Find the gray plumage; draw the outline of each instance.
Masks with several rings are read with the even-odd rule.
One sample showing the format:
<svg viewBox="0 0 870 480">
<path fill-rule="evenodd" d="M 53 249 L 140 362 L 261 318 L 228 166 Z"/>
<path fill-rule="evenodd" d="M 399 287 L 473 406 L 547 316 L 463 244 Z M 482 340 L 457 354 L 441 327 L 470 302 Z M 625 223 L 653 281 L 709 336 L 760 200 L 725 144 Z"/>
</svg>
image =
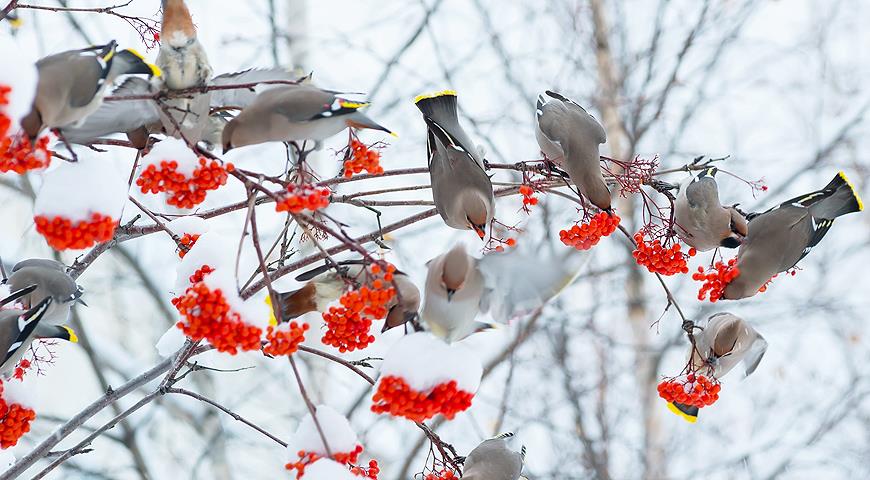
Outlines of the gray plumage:
<svg viewBox="0 0 870 480">
<path fill-rule="evenodd" d="M 228 123 L 222 132 L 222 142 L 224 153 L 234 148 L 269 142 L 283 142 L 309 140 L 322 140 L 349 128 L 380 130 L 392 134 L 390 130 L 378 124 L 358 110 L 368 104 L 348 100 L 337 96 L 334 92 L 320 89 L 311 85 L 281 85 L 259 93 L 252 103 L 241 111 L 238 116 Z"/>
<path fill-rule="evenodd" d="M 740 274 L 726 286 L 723 299 L 737 299 L 751 297 L 772 277 L 793 267 L 821 241 L 838 216 L 863 210 L 862 202 L 844 174 L 840 172 L 825 188 L 787 201 L 761 214 L 751 217 L 748 227 L 748 234 L 738 250 L 737 265 Z"/>
<path fill-rule="evenodd" d="M 469 453 L 465 460 L 462 475 L 462 480 L 518 480 L 522 474 L 524 456 L 523 454 L 524 448 L 519 452 L 512 450 L 509 446 L 507 440 L 514 434 L 505 434 L 484 441 Z"/>
<path fill-rule="evenodd" d="M 475 320 L 480 308 L 485 286 L 483 277 L 478 268 L 478 260 L 468 254 L 462 244 L 457 245 L 427 263 L 428 270 L 424 288 L 425 294 L 421 317 L 433 334 L 449 342 L 459 341 L 474 333 L 491 327 L 492 326 Z"/>
<path fill-rule="evenodd" d="M 486 255 L 477 262 L 485 281 L 485 289 L 481 307 L 481 311 L 488 311 L 494 320 L 501 323 L 507 323 L 517 316 L 531 312 L 545 305 L 562 292 L 576 277 L 579 272 L 583 255 L 575 249 L 563 249 L 558 252 L 545 253 L 539 246 L 533 246 L 533 242 L 521 240 L 518 246 L 502 253 L 491 253 Z"/>
<path fill-rule="evenodd" d="M 539 95 L 536 106 L 536 127 L 535 134 L 541 149 L 548 159 L 564 169 L 582 194 L 593 204 L 602 210 L 609 211 L 611 207 L 611 198 L 600 167 L 599 145 L 606 142 L 606 133 L 600 123 L 578 104 L 555 92 L 546 91 L 549 100 L 543 95 Z"/>
<path fill-rule="evenodd" d="M 0 310 L 0 351 L 4 357 L 0 367 L 0 375 L 5 375 L 12 371 L 37 335 L 37 330 L 47 311 L 51 306 L 53 300 L 49 297 L 44 299 L 28 310 L 14 309 Z M 42 333 L 52 331 L 51 327 Z"/>
<path fill-rule="evenodd" d="M 80 297 L 83 291 L 67 273 L 64 265 L 56 261 L 44 259 L 29 259 L 20 262 L 13 267 L 12 272 L 7 281 L 13 294 L 32 285 L 37 286 L 34 290 L 18 299 L 26 310 L 30 308 L 43 299 L 49 297 L 54 300 L 45 315 L 43 320 L 45 324 L 60 325 L 66 323 L 72 306 Z"/>
<path fill-rule="evenodd" d="M 745 375 L 750 375 L 755 371 L 767 349 L 768 344 L 755 328 L 741 318 L 725 311 L 711 316 L 701 333 L 695 335 L 697 349 L 690 349 L 693 368 L 703 374 L 712 375 L 719 380 L 735 367 L 738 363 L 743 362 Z"/>
<path fill-rule="evenodd" d="M 688 245 L 700 251 L 707 251 L 719 247 L 736 248 L 741 244 L 747 233 L 747 222 L 735 208 L 722 206 L 719 199 L 718 185 L 714 177 L 719 170 L 712 166 L 687 179 L 681 185 L 675 201 L 674 211 L 676 232 Z"/>
<path fill-rule="evenodd" d="M 487 227 L 493 219 L 495 211 L 495 202 L 491 180 L 484 170 L 483 158 L 459 123 L 457 109 L 457 96 L 452 90 L 430 95 L 423 95 L 417 98 L 415 103 L 422 113 L 427 125 L 427 142 L 428 164 L 436 210 L 448 226 L 462 230 L 474 230 L 482 240 L 485 236 Z"/>
<path fill-rule="evenodd" d="M 155 67 L 145 62 L 139 54 L 131 50 L 116 51 L 115 41 L 103 46 L 64 52 L 45 57 L 37 62 L 38 82 L 32 109 L 21 121 L 21 125 L 32 140 L 45 128 L 60 128 L 79 123 L 100 107 L 106 89 L 118 76 L 126 74 L 143 74 L 156 75 L 160 71 Z"/>
</svg>

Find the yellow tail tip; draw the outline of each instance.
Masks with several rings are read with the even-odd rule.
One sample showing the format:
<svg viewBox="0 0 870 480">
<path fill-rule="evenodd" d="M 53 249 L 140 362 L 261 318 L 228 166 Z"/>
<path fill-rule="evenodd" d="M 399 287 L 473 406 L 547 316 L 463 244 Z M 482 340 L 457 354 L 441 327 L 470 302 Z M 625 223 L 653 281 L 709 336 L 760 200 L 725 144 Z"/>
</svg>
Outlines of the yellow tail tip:
<svg viewBox="0 0 870 480">
<path fill-rule="evenodd" d="M 162 70 L 157 65 L 153 64 L 147 63 L 148 66 L 151 70 L 153 76 L 158 77 L 162 77 Z"/>
<path fill-rule="evenodd" d="M 858 211 L 863 211 L 864 207 L 863 202 L 855 187 L 848 178 L 843 171 L 838 172 L 838 174 L 841 179 L 848 185 L 858 203 Z"/>
<path fill-rule="evenodd" d="M 269 326 L 278 326 L 278 321 L 275 315 L 273 305 L 272 307 L 271 295 L 267 295 L 265 299 L 265 303 L 269 306 Z"/>
<path fill-rule="evenodd" d="M 394 137 L 397 138 L 400 136 L 395 132 L 391 131 L 390 130 L 389 134 Z"/>
<path fill-rule="evenodd" d="M 63 326 L 63 327 L 68 333 L 69 337 L 69 341 L 73 343 L 78 343 L 78 338 L 76 334 L 73 329 L 67 326 Z"/>
<path fill-rule="evenodd" d="M 22 26 L 24 22 L 19 18 L 16 18 L 12 19 L 8 19 L 8 21 L 10 25 L 13 29 L 17 29 L 21 27 Z"/>
<path fill-rule="evenodd" d="M 419 95 L 415 97 L 414 102 L 415 104 L 425 99 L 435 98 L 443 96 L 458 96 L 455 90 L 448 89 L 441 91 Z"/>
<path fill-rule="evenodd" d="M 672 402 L 668 402 L 667 405 L 668 409 L 673 413 L 679 416 L 688 422 L 693 424 L 697 422 L 697 417 L 689 415 L 682 411 Z"/>
</svg>

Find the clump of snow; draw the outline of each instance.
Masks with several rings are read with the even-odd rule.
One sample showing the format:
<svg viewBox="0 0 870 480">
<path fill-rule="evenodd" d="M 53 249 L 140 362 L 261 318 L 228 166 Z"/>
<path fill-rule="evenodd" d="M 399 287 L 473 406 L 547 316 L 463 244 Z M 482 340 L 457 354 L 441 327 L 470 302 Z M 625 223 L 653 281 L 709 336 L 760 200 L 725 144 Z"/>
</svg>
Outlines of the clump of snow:
<svg viewBox="0 0 870 480">
<path fill-rule="evenodd" d="M 168 137 L 157 143 L 142 160 L 142 169 L 153 164 L 159 169 L 161 161 L 176 161 L 178 165 L 176 171 L 189 178 L 193 177 L 193 173 L 199 166 L 199 156 L 190 149 L 186 143 L 182 140 L 171 137 Z"/>
<path fill-rule="evenodd" d="M 353 452 L 359 443 L 357 436 L 346 417 L 341 414 L 331 407 L 326 405 L 318 405 L 316 409 L 316 415 L 330 448 L 333 454 Z M 297 453 L 301 450 L 323 456 L 328 454 L 311 415 L 307 414 L 301 421 L 295 433 L 288 443 L 288 452 L 291 458 L 296 459 Z"/>
<path fill-rule="evenodd" d="M 339 463 L 329 459 L 323 458 L 306 467 L 305 472 L 302 478 L 305 480 L 360 480 L 360 478 L 352 474 L 348 468 Z"/>
<path fill-rule="evenodd" d="M 194 215 L 177 218 L 166 224 L 170 231 L 179 236 L 183 236 L 184 234 L 199 235 L 203 234 L 209 231 L 209 227 L 208 222 L 204 219 Z"/>
<path fill-rule="evenodd" d="M 59 162 L 59 166 L 45 174 L 43 183 L 35 202 L 34 214 L 52 218 L 58 216 L 74 221 L 89 220 L 93 213 L 99 213 L 115 219 L 119 219 L 128 197 L 128 188 L 127 181 L 120 173 L 109 158 L 98 158 L 90 152 L 79 155 L 79 162 Z"/>
<path fill-rule="evenodd" d="M 36 410 L 37 400 L 37 392 L 35 386 L 32 381 L 26 380 L 32 376 L 25 376 L 23 380 L 13 378 L 3 381 L 3 397 L 9 405 L 15 403 L 30 409 Z"/>
<path fill-rule="evenodd" d="M 440 384 L 453 380 L 457 381 L 457 388 L 474 394 L 479 386 L 483 371 L 480 361 L 469 348 L 461 344 L 448 344 L 426 331 L 404 336 L 389 350 L 381 367 L 380 376 L 397 376 L 403 378 L 410 387 L 417 391 L 427 391 Z"/>
<path fill-rule="evenodd" d="M 22 47 L 15 38 L 0 33 L 0 58 L 4 58 L 4 66 L 0 70 L 0 85 L 5 85 L 12 88 L 9 97 L 9 105 L 5 106 L 4 112 L 9 116 L 13 123 L 11 133 L 17 132 L 20 119 L 30 111 L 38 81 L 38 74 L 35 64 L 36 59 L 29 53 L 35 49 Z"/>
<path fill-rule="evenodd" d="M 234 269 L 234 255 L 228 254 L 226 246 L 234 245 L 237 240 L 232 240 L 215 232 L 208 232 L 202 234 L 177 267 L 177 275 L 175 289 L 177 294 L 183 293 L 190 284 L 189 278 L 205 264 L 216 270 L 226 267 L 228 269 Z"/>
<path fill-rule="evenodd" d="M 182 348 L 187 338 L 182 331 L 173 325 L 162 335 L 156 344 L 156 348 L 160 356 L 164 358 L 168 358 L 172 356 Z"/>
</svg>

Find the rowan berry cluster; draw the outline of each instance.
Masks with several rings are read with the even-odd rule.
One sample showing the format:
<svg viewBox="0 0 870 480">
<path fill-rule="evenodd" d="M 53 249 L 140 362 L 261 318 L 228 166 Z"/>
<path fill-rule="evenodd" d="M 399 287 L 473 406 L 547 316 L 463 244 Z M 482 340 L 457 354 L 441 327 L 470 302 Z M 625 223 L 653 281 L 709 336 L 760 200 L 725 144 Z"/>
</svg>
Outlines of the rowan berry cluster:
<svg viewBox="0 0 870 480">
<path fill-rule="evenodd" d="M 140 187 L 142 193 L 153 193 L 166 192 L 168 196 L 166 202 L 170 205 L 190 209 L 203 202 L 208 191 L 215 190 L 226 183 L 229 173 L 235 169 L 232 163 L 222 164 L 216 160 L 208 161 L 205 157 L 200 157 L 198 166 L 190 178 L 178 171 L 178 162 L 174 160 L 163 160 L 158 163 L 147 165 L 136 181 L 136 185 Z"/>
<path fill-rule="evenodd" d="M 113 238 L 117 222 L 114 218 L 97 213 L 92 213 L 90 219 L 76 222 L 59 216 L 51 218 L 41 215 L 34 217 L 36 229 L 46 240 L 49 246 L 57 250 L 73 249 L 77 250 L 90 247 L 97 243 L 107 242 Z"/>
<path fill-rule="evenodd" d="M 658 392 L 661 398 L 669 402 L 674 402 L 700 408 L 711 405 L 718 400 L 721 387 L 720 383 L 716 379 L 711 380 L 702 375 L 697 375 L 692 372 L 687 375 L 662 381 L 658 386 Z"/>
<path fill-rule="evenodd" d="M 538 204 L 538 199 L 534 195 L 534 191 L 532 187 L 528 185 L 521 185 L 519 188 L 519 192 L 523 198 L 523 209 L 527 211 L 529 206 L 533 206 Z"/>
<path fill-rule="evenodd" d="M 417 391 L 410 387 L 403 378 L 396 376 L 387 376 L 380 379 L 377 389 L 372 399 L 373 403 L 371 410 L 376 413 L 387 413 L 394 416 L 403 417 L 416 422 L 422 422 L 440 413 L 450 421 L 458 413 L 470 408 L 474 394 L 458 389 L 456 381 L 443 382 L 426 392 Z"/>
<path fill-rule="evenodd" d="M 356 174 L 365 170 L 367 173 L 375 175 L 382 174 L 384 170 L 380 163 L 380 152 L 368 146 L 356 139 L 352 139 L 349 147 L 350 151 L 345 158 L 343 170 L 344 177 L 349 178 Z"/>
<path fill-rule="evenodd" d="M 384 269 L 379 264 L 374 264 L 369 267 L 369 272 L 375 279 L 356 290 L 349 291 L 342 295 L 339 300 L 340 305 L 331 307 L 321 315 L 327 325 L 327 330 L 322 338 L 323 343 L 337 347 L 341 353 L 365 348 L 375 340 L 374 336 L 369 333 L 373 320 L 385 318 L 388 312 L 388 304 L 396 295 L 395 289 L 389 285 L 393 278 L 395 267 L 389 263 Z"/>
<path fill-rule="evenodd" d="M 39 139 L 33 144 L 22 134 L 9 135 L 13 120 L 3 111 L 5 106 L 9 104 L 9 95 L 12 89 L 7 85 L 0 85 L 0 173 L 5 173 L 11 171 L 22 174 L 29 170 L 47 167 L 51 160 L 51 155 L 48 149 L 49 138 L 46 136 Z"/>
<path fill-rule="evenodd" d="M 272 356 L 291 355 L 297 351 L 299 344 L 304 341 L 304 334 L 309 328 L 309 324 L 305 323 L 300 325 L 295 322 L 290 322 L 288 326 L 268 327 L 266 334 L 266 339 L 268 342 L 263 349 L 264 353 Z"/>
<path fill-rule="evenodd" d="M 455 473 L 451 470 L 444 469 L 437 472 L 430 473 L 426 476 L 424 480 L 459 480 Z"/>
<path fill-rule="evenodd" d="M 220 289 L 212 289 L 202 280 L 187 288 L 182 296 L 172 299 L 172 303 L 184 318 L 177 323 L 177 327 L 183 331 L 185 335 L 194 340 L 205 339 L 219 351 L 235 354 L 240 350 L 258 350 L 260 346 L 260 339 L 263 331 L 258 327 L 245 323 L 237 313 L 232 311 Z M 190 279 L 194 280 L 195 274 Z"/>
<path fill-rule="evenodd" d="M 703 301 L 709 293 L 710 302 L 715 302 L 722 298 L 726 285 L 739 275 L 739 270 L 736 265 L 736 259 L 731 259 L 726 264 L 722 262 L 718 262 L 706 273 L 703 267 L 698 267 L 698 272 L 692 275 L 693 280 L 699 281 L 703 282 L 698 294 L 698 299 Z"/>
<path fill-rule="evenodd" d="M 179 240 L 180 245 L 186 248 L 178 248 L 177 252 L 180 258 L 184 258 L 187 253 L 193 246 L 199 238 L 201 234 L 191 234 L 185 233 Z"/>
<path fill-rule="evenodd" d="M 319 188 L 309 184 L 291 184 L 287 186 L 287 191 L 282 195 L 281 200 L 276 203 L 276 211 L 281 212 L 299 213 L 304 210 L 315 211 L 328 206 L 330 202 L 329 198 L 331 191 L 327 188 Z"/>
<path fill-rule="evenodd" d="M 632 254 L 638 264 L 646 267 L 650 272 L 668 276 L 680 273 L 684 274 L 689 272 L 688 265 L 688 259 L 696 255 L 696 248 L 691 248 L 685 253 L 682 252 L 682 248 L 680 244 L 675 242 L 670 248 L 664 248 L 659 239 L 652 241 L 646 241 L 642 232 L 637 232 L 634 236 L 637 247 Z"/>
<path fill-rule="evenodd" d="M 370 460 L 367 467 L 357 466 L 356 464 L 363 449 L 362 445 L 357 445 L 353 451 L 341 453 L 334 453 L 333 458 L 336 462 L 347 465 L 351 473 L 357 476 L 373 480 L 377 480 L 380 469 L 377 460 Z M 285 469 L 290 470 L 296 470 L 296 478 L 299 479 L 304 477 L 306 467 L 325 457 L 314 452 L 308 452 L 304 450 L 300 450 L 296 455 L 300 458 L 294 462 L 290 462 L 285 465 Z"/>
<path fill-rule="evenodd" d="M 0 380 L 0 449 L 6 449 L 16 445 L 19 439 L 30 430 L 31 423 L 36 417 L 35 411 L 16 403 L 9 404 L 3 396 L 3 382 Z"/>
<path fill-rule="evenodd" d="M 620 221 L 620 217 L 614 214 L 609 214 L 605 212 L 599 212 L 587 223 L 576 225 L 567 230 L 562 230 L 559 232 L 562 243 L 578 250 L 588 250 L 597 244 L 602 237 L 608 236 L 615 231 Z"/>
</svg>

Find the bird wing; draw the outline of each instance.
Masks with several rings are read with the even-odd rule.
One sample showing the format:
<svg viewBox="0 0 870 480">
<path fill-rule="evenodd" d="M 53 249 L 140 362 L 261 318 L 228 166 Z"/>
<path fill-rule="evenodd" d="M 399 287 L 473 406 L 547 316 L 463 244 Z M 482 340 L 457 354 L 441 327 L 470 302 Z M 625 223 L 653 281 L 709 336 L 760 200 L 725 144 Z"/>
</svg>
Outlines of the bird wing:
<svg viewBox="0 0 870 480">
<path fill-rule="evenodd" d="M 580 105 L 572 100 L 554 91 L 547 90 L 545 93 L 552 98 L 558 100 L 564 106 L 566 111 L 574 114 L 574 121 L 580 120 L 586 128 L 592 128 L 591 132 L 597 143 L 601 144 L 606 142 L 606 133 L 602 125 Z M 574 128 L 569 125 L 566 124 L 566 128 Z"/>
<path fill-rule="evenodd" d="M 95 55 L 80 53 L 73 57 L 69 58 L 69 63 L 65 66 L 66 70 L 65 75 L 71 82 L 70 94 L 68 98 L 69 104 L 74 107 L 81 107 L 90 104 L 96 95 L 100 90 L 108 74 L 111 62 L 101 63 Z"/>
<path fill-rule="evenodd" d="M 293 86 L 288 85 L 269 89 L 259 95 L 256 103 L 262 100 L 267 109 L 276 114 L 284 116 L 289 122 L 304 122 L 350 114 L 367 105 L 366 103 L 356 102 L 338 97 L 333 93 L 314 87 L 305 85 Z"/>
<path fill-rule="evenodd" d="M 213 78 L 210 83 L 211 86 L 219 86 L 238 85 L 259 83 L 258 85 L 245 88 L 211 90 L 211 106 L 216 108 L 230 106 L 242 108 L 252 104 L 258 93 L 279 86 L 289 86 L 289 84 L 264 84 L 258 82 L 283 81 L 301 81 L 298 77 L 290 72 L 277 68 L 269 69 L 252 69 L 219 75 Z"/>
<path fill-rule="evenodd" d="M 88 143 L 95 139 L 116 133 L 123 133 L 132 131 L 140 127 L 150 125 L 160 121 L 160 111 L 156 103 L 152 100 L 121 100 L 104 102 L 97 111 L 87 117 L 81 125 L 63 128 L 64 135 L 68 141 L 75 143 Z M 119 97 L 152 94 L 157 90 L 147 80 L 136 77 L 129 77 L 120 86 L 113 91 L 112 95 Z"/>
<path fill-rule="evenodd" d="M 754 372 L 757 368 L 768 347 L 767 341 L 759 334 L 753 343 L 749 348 L 743 361 L 745 368 L 745 375 L 748 376 Z"/>
<path fill-rule="evenodd" d="M 20 261 L 13 266 L 11 271 L 14 272 L 26 267 L 37 267 L 54 269 L 62 272 L 66 272 L 66 267 L 63 263 L 49 259 L 40 259 L 34 258 L 32 259 L 27 259 Z"/>
<path fill-rule="evenodd" d="M 32 308 L 19 316 L 15 317 L 15 325 L 9 325 L 13 333 L 5 338 L 0 347 L 6 350 L 6 352 L 2 363 L 4 364 L 18 352 L 22 348 L 27 348 L 26 342 L 38 325 L 53 300 L 48 296 Z"/>
</svg>

